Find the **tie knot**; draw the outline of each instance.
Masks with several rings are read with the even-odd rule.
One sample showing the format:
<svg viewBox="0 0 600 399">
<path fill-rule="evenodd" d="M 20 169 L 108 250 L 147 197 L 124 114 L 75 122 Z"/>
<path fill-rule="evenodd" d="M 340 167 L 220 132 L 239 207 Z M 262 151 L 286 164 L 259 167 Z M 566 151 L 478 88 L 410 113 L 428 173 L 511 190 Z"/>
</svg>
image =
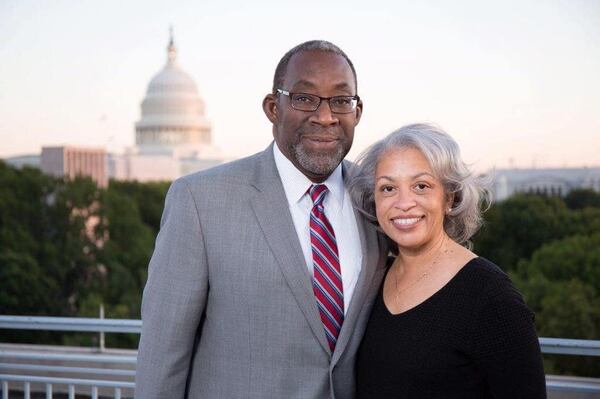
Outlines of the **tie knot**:
<svg viewBox="0 0 600 399">
<path fill-rule="evenodd" d="M 328 190 L 327 186 L 323 184 L 317 184 L 311 186 L 308 191 L 311 198 L 313 202 L 314 206 L 321 206 L 326 194 L 327 194 Z"/>
</svg>

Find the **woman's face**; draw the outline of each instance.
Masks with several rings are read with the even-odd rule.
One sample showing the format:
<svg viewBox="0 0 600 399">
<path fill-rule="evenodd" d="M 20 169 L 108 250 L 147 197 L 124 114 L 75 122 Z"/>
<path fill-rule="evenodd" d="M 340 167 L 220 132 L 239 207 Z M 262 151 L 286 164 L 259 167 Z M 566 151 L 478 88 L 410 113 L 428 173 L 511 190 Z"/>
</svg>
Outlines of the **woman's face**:
<svg viewBox="0 0 600 399">
<path fill-rule="evenodd" d="M 447 199 L 442 182 L 436 177 L 426 158 L 419 150 L 412 148 L 402 148 L 388 151 L 381 158 L 376 168 L 375 177 L 375 196 L 376 213 L 379 224 L 385 233 L 397 244 L 400 251 L 415 252 L 428 248 L 444 237 L 445 233 L 443 228 L 444 216 L 451 202 Z"/>
</svg>

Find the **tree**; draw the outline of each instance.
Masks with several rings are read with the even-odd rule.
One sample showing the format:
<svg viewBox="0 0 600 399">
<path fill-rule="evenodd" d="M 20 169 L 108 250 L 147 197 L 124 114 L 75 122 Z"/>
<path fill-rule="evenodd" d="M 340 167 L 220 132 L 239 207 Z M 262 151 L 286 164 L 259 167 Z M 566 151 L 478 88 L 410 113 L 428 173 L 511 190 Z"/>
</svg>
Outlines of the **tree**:
<svg viewBox="0 0 600 399">
<path fill-rule="evenodd" d="M 77 315 L 80 304 L 81 293 L 87 290 L 98 272 L 96 259 L 98 250 L 97 246 L 102 243 L 103 235 L 95 229 L 100 220 L 99 213 L 99 200 L 101 191 L 90 178 L 78 178 L 72 181 L 66 180 L 61 180 L 47 202 L 45 217 L 41 222 L 42 232 L 41 241 L 42 245 L 39 260 L 50 276 L 60 283 L 62 291 L 63 310 L 61 313 L 65 315 Z"/>
<path fill-rule="evenodd" d="M 35 168 L 16 169 L 0 162 L 0 273 L 3 293 L 0 297 L 0 308 L 3 313 L 38 315 L 68 316 L 77 314 L 79 296 L 86 290 L 96 266 L 95 256 L 97 239 L 92 225 L 98 209 L 99 188 L 89 179 L 81 178 L 70 181 L 45 175 Z"/>
<path fill-rule="evenodd" d="M 60 314 L 60 284 L 48 272 L 40 261 L 40 254 L 44 252 L 44 247 L 50 247 L 52 243 L 46 243 L 44 221 L 46 217 L 48 195 L 54 191 L 59 183 L 57 179 L 42 174 L 38 169 L 31 168 L 15 169 L 0 161 L 0 281 L 2 285 L 0 292 L 0 313 L 36 315 L 54 313 Z"/>
<path fill-rule="evenodd" d="M 537 195 L 521 194 L 512 197 L 503 202 L 494 205 L 485 215 L 485 222 L 481 230 L 473 239 L 475 251 L 480 255 L 492 260 L 505 270 L 511 270 L 515 268 L 519 260 L 527 258 L 538 248 L 543 244 L 564 237 L 569 231 L 570 212 L 561 199 L 556 197 L 546 197 Z"/>
<path fill-rule="evenodd" d="M 574 189 L 569 192 L 565 197 L 565 202 L 570 209 L 582 209 L 587 207 L 600 208 L 600 194 L 590 189 Z"/>
<path fill-rule="evenodd" d="M 17 253 L 10 250 L 0 252 L 0 279 L 3 283 L 3 287 L 0 291 L 0 303 L 2 307 L 2 313 L 15 315 L 24 314 L 34 315 L 39 314 L 51 314 L 56 312 L 56 303 L 52 300 L 59 297 L 59 288 L 54 280 L 47 276 L 34 258 L 27 254 Z"/>
<path fill-rule="evenodd" d="M 82 310 L 90 313 L 85 316 L 96 316 L 98 303 L 103 303 L 106 310 L 106 317 L 115 318 L 140 318 L 141 296 L 146 279 L 149 260 L 154 246 L 154 234 L 152 228 L 143 222 L 136 200 L 123 192 L 110 187 L 103 194 L 101 201 L 101 218 L 103 222 L 100 227 L 108 239 L 98 253 L 98 262 L 102 270 L 101 274 L 94 284 L 93 288 L 88 293 L 85 302 L 87 306 Z M 107 344 L 114 346 L 137 347 L 138 335 L 112 335 L 107 337 Z"/>
<path fill-rule="evenodd" d="M 523 293 L 528 304 L 536 314 L 536 325 L 541 336 L 581 339 L 600 339 L 600 231 L 592 235 L 576 235 L 544 245 L 534 252 L 530 260 L 522 260 L 511 276 L 518 287 Z M 596 376 L 600 375 L 600 364 L 594 359 L 562 356 L 552 358 L 549 367 L 556 372 Z"/>
<path fill-rule="evenodd" d="M 117 192 L 130 198 L 136 203 L 142 222 L 151 228 L 155 236 L 158 232 L 167 191 L 171 182 L 154 182 L 142 183 L 135 181 L 119 181 L 111 180 L 109 186 L 108 191 Z"/>
</svg>

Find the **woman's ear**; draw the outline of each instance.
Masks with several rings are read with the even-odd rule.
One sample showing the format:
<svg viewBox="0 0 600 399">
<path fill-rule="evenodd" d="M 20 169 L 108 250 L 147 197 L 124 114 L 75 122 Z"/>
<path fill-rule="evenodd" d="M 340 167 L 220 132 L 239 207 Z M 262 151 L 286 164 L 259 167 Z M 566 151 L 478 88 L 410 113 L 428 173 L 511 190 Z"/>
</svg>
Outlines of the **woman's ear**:
<svg viewBox="0 0 600 399">
<path fill-rule="evenodd" d="M 448 194 L 445 208 L 445 213 L 446 215 L 450 213 L 454 207 L 454 204 L 455 194 Z"/>
</svg>

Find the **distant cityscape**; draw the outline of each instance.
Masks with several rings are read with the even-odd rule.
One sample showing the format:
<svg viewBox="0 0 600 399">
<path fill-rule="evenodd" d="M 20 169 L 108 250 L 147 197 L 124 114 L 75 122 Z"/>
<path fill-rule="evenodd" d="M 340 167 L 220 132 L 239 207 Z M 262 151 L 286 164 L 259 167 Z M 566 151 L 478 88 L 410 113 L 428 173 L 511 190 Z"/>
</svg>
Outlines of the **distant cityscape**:
<svg viewBox="0 0 600 399">
<path fill-rule="evenodd" d="M 212 167 L 232 159 L 227 157 L 213 144 L 211 123 L 205 118 L 205 104 L 199 93 L 194 79 L 180 67 L 177 61 L 177 49 L 171 32 L 167 52 L 166 65 L 149 82 L 145 97 L 141 104 L 141 118 L 135 124 L 135 147 L 127 148 L 123 154 L 109 153 L 103 148 L 90 148 L 71 146 L 43 146 L 40 154 L 29 154 L 4 158 L 5 163 L 20 168 L 25 166 L 38 167 L 45 173 L 61 177 L 88 176 L 104 188 L 110 179 L 121 180 L 136 180 L 141 182 L 158 181 L 170 181 L 184 175 Z M 600 166 L 579 168 L 523 168 L 497 169 L 490 172 L 494 199 L 500 201 L 520 192 L 565 196 L 570 190 L 585 188 L 600 192 Z"/>
<path fill-rule="evenodd" d="M 205 118 L 205 106 L 193 78 L 180 67 L 177 61 L 177 51 L 172 32 L 167 49 L 167 61 L 162 70 L 153 77 L 148 85 L 146 95 L 141 104 L 141 119 L 135 123 L 135 147 L 127 148 L 123 154 L 108 153 L 104 148 L 89 148 L 70 146 L 43 146 L 40 154 L 30 154 L 6 158 L 5 162 L 16 167 L 31 166 L 40 168 L 43 172 L 57 176 L 73 177 L 78 175 L 89 176 L 101 186 L 106 186 L 109 179 L 124 180 L 135 180 L 143 182 L 173 180 L 181 176 L 217 165 L 229 160 L 212 143 L 211 123 Z"/>
</svg>

